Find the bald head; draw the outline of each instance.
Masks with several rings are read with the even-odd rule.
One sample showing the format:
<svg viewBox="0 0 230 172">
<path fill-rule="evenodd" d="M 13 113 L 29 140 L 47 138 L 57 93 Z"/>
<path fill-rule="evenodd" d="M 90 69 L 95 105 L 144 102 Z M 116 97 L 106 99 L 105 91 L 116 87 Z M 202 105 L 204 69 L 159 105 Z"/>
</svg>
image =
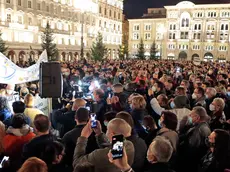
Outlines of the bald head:
<svg viewBox="0 0 230 172">
<path fill-rule="evenodd" d="M 72 108 L 72 111 L 76 111 L 81 107 L 85 107 L 86 103 L 86 101 L 84 99 L 78 98 L 74 101 Z"/>
<path fill-rule="evenodd" d="M 125 137 L 129 137 L 131 134 L 131 127 L 125 120 L 117 118 L 116 118 L 112 120 L 111 120 L 108 125 L 107 130 L 108 128 L 106 135 L 107 133 L 107 137 L 111 140 L 109 141 L 112 141 L 112 137 L 115 135 L 123 135 Z"/>
</svg>

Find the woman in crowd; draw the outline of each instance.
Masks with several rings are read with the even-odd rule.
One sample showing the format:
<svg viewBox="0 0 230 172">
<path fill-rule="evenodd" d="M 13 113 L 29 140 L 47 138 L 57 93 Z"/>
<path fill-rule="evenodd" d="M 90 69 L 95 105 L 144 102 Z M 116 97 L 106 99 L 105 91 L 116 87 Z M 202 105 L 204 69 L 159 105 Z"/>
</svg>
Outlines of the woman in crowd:
<svg viewBox="0 0 230 172">
<path fill-rule="evenodd" d="M 200 168 L 199 172 L 224 172 L 225 169 L 229 169 L 230 167 L 230 136 L 228 132 L 224 130 L 218 129 L 212 132 L 208 138 L 207 143 L 210 148 L 208 152 L 202 160 L 201 168 Z"/>
<path fill-rule="evenodd" d="M 21 155 L 23 148 L 23 146 L 35 137 L 35 133 L 34 135 L 33 130 L 28 124 L 27 126 L 25 119 L 23 115 L 18 114 L 13 117 L 11 126 L 6 130 L 6 134 L 4 138 L 3 139 L 3 143 L 4 153 L 5 155 L 10 157 L 10 162 L 12 167 L 18 169 L 15 167 L 18 167 L 20 165 Z"/>
<path fill-rule="evenodd" d="M 43 112 L 38 109 L 34 107 L 35 100 L 33 99 L 35 99 L 33 95 L 31 94 L 27 94 L 24 99 L 24 102 L 26 106 L 26 108 L 24 112 L 24 114 L 30 118 L 32 124 L 34 120 L 34 119 L 37 114 L 43 114 Z"/>
<path fill-rule="evenodd" d="M 22 167 L 17 171 L 20 172 L 48 172 L 48 170 L 47 166 L 45 162 L 35 157 L 33 157 L 28 159 L 23 163 Z"/>
<path fill-rule="evenodd" d="M 213 132 L 216 129 L 221 129 L 223 128 L 223 124 L 226 120 L 225 115 L 223 109 L 224 111 L 225 104 L 224 100 L 221 98 L 215 98 L 212 103 L 211 103 L 209 107 L 210 111 L 212 111 L 212 117 L 210 123 L 210 127 Z"/>
<path fill-rule="evenodd" d="M 136 96 L 132 97 L 131 102 L 131 114 L 134 121 L 134 126 L 135 130 L 138 134 L 140 137 L 144 139 L 147 135 L 147 134 L 142 125 L 143 125 L 143 122 L 144 116 L 148 115 L 146 109 L 145 110 L 146 104 L 146 102 L 143 96 L 139 95 L 140 96 Z"/>
</svg>

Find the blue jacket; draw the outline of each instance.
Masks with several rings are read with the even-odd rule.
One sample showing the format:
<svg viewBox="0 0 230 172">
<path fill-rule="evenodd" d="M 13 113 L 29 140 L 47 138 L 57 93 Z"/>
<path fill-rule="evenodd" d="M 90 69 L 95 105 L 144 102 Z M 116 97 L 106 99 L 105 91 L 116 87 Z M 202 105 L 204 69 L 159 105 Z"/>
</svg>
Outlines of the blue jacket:
<svg viewBox="0 0 230 172">
<path fill-rule="evenodd" d="M 1 110 L 0 113 L 0 121 L 4 121 L 12 116 L 12 113 L 9 111 L 11 110 L 9 110 L 5 108 L 6 109 Z"/>
</svg>

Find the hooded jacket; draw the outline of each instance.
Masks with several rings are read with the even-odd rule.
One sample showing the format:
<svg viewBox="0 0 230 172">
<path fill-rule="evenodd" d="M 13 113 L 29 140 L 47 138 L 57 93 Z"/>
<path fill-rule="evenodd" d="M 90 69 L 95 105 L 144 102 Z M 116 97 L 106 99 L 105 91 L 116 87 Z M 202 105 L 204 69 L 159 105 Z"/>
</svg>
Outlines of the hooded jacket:
<svg viewBox="0 0 230 172">
<path fill-rule="evenodd" d="M 29 127 L 29 125 L 25 125 L 21 128 L 14 128 L 10 126 L 7 130 L 6 132 L 6 136 L 3 139 L 3 147 L 5 151 L 5 154 L 11 157 L 20 157 L 24 144 L 28 143 L 31 139 L 35 137 L 35 135 L 32 131 L 32 128 Z"/>
</svg>

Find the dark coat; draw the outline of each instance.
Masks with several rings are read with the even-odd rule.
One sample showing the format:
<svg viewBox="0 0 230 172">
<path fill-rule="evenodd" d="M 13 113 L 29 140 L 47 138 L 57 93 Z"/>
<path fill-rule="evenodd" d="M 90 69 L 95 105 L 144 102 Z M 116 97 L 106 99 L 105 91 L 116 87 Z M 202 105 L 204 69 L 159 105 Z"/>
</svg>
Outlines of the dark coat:
<svg viewBox="0 0 230 172">
<path fill-rule="evenodd" d="M 132 142 L 134 146 L 135 152 L 134 161 L 132 167 L 135 172 L 140 172 L 144 169 L 143 168 L 146 156 L 147 151 L 147 147 L 145 142 L 144 141 L 144 140 L 137 136 L 139 135 L 136 134 L 131 135 L 130 137 L 126 138 L 128 140 Z"/>
<path fill-rule="evenodd" d="M 205 143 L 206 138 L 211 134 L 211 131 L 208 124 L 206 122 L 202 122 L 198 124 L 197 124 L 192 128 L 188 131 L 183 139 L 180 144 L 179 151 L 180 164 L 185 164 L 182 166 L 179 167 L 181 168 L 183 167 L 186 168 L 186 171 L 191 172 L 197 171 L 198 167 L 198 164 L 207 152 L 208 148 Z M 189 168 L 189 169 L 187 168 L 188 166 Z"/>
<path fill-rule="evenodd" d="M 57 128 L 60 133 L 60 137 L 63 137 L 65 134 L 66 133 L 71 130 L 76 126 L 75 117 L 75 111 L 66 112 L 63 110 L 58 110 L 54 115 L 54 117 L 53 117 L 55 121 L 56 122 L 58 127 Z"/>
<path fill-rule="evenodd" d="M 146 172 L 174 172 L 174 171 L 170 169 L 168 164 L 166 163 L 154 163 L 156 164 L 151 164 L 147 169 L 147 170 L 144 171 Z"/>
<path fill-rule="evenodd" d="M 16 114 L 14 115 L 12 115 L 4 121 L 5 126 L 8 127 L 12 125 L 12 122 L 13 116 L 18 115 Z M 31 121 L 29 117 L 24 115 L 23 113 L 24 120 L 25 118 L 26 124 L 29 124 L 27 125 L 31 126 Z"/>
<path fill-rule="evenodd" d="M 64 160 L 68 165 L 72 166 L 74 150 L 76 146 L 76 142 L 79 137 L 81 136 L 81 132 L 85 125 L 77 125 L 74 129 L 65 134 L 63 138 L 62 139 L 63 144 L 64 142 L 65 148 L 65 152 L 66 156 L 65 156 Z M 86 150 L 86 152 L 87 154 L 92 152 L 93 151 L 98 148 L 98 146 L 94 134 L 92 134 L 88 139 Z"/>
<path fill-rule="evenodd" d="M 142 126 L 142 122 L 144 118 L 144 116 L 148 115 L 147 111 L 144 109 L 134 109 L 131 113 L 132 117 L 134 121 L 134 128 L 137 133 L 139 136 L 140 137 L 143 139 L 145 139 L 147 135 L 147 133 L 143 127 Z"/>
<path fill-rule="evenodd" d="M 58 139 L 54 136 L 50 134 L 46 134 L 48 135 L 44 135 L 36 137 L 33 139 L 28 143 L 24 146 L 23 150 L 22 157 L 24 161 L 31 157 L 36 157 L 40 158 L 41 157 L 41 153 L 45 151 L 44 150 L 47 144 L 48 144 Z"/>
</svg>

